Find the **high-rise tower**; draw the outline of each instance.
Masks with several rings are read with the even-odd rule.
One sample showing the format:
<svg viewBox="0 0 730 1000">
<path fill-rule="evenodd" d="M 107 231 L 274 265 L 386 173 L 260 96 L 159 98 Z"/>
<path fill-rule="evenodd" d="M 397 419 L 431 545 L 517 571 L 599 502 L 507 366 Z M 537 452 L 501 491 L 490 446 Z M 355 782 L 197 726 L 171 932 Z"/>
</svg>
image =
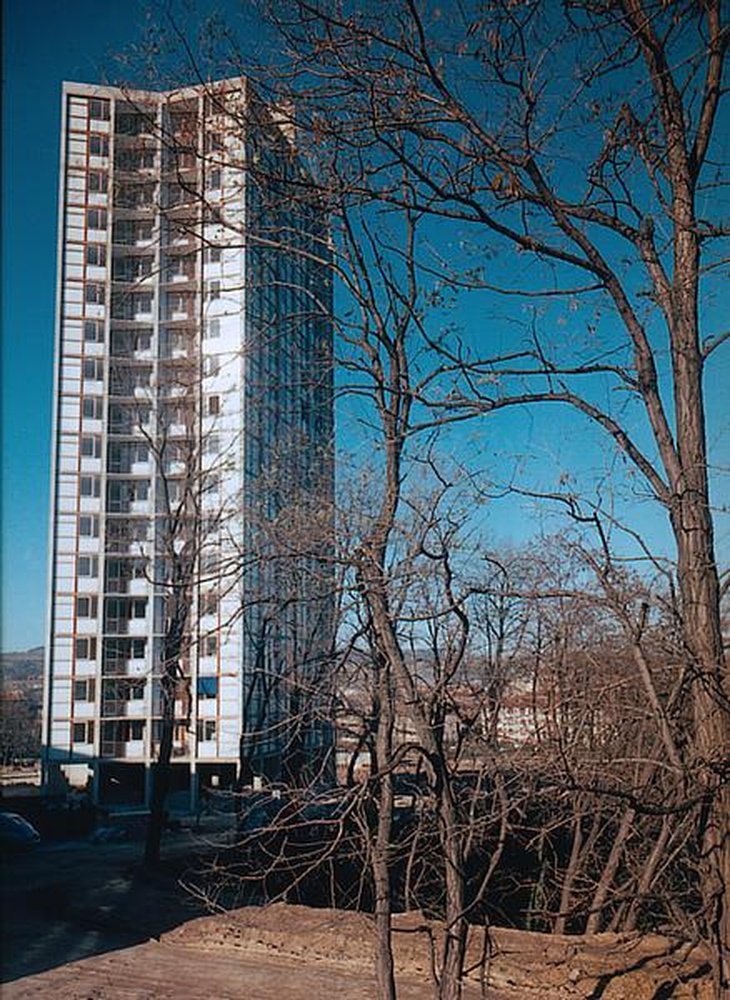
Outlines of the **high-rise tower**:
<svg viewBox="0 0 730 1000">
<path fill-rule="evenodd" d="M 44 757 L 46 784 L 91 782 L 98 801 L 144 803 L 150 796 L 150 766 L 159 753 L 166 695 L 174 701 L 173 786 L 183 791 L 263 773 L 276 779 L 326 758 L 331 740 L 323 706 L 332 622 L 329 560 L 332 542 L 332 298 L 326 220 L 295 153 L 290 125 L 253 98 L 244 81 L 236 80 L 164 93 L 136 92 L 78 84 L 64 84 L 60 200 L 50 604 L 45 683 Z"/>
</svg>

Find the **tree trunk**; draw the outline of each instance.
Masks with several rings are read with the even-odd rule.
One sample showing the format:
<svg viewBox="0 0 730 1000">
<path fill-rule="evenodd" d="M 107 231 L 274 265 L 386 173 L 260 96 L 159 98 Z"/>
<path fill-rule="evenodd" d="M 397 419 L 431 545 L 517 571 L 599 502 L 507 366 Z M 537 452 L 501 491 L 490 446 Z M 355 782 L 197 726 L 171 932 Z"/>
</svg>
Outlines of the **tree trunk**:
<svg viewBox="0 0 730 1000">
<path fill-rule="evenodd" d="M 440 981 L 439 1000 L 460 1000 L 462 993 L 462 978 L 467 939 L 468 925 L 465 915 L 465 885 L 463 853 L 457 815 L 450 788 L 446 784 L 442 791 L 441 814 L 442 832 L 441 841 L 444 853 L 446 894 L 446 921 Z"/>
<path fill-rule="evenodd" d="M 603 869 L 591 903 L 591 909 L 586 925 L 586 933 L 591 934 L 599 933 L 602 928 L 603 911 L 621 859 L 625 844 L 631 834 L 633 822 L 636 814 L 634 807 L 628 807 L 624 812 L 608 859 Z"/>
<path fill-rule="evenodd" d="M 624 919 L 616 922 L 615 930 L 621 930 L 627 932 L 633 932 L 636 928 L 640 905 L 650 890 L 658 869 L 663 858 L 671 832 L 671 825 L 668 817 L 664 817 L 659 835 L 656 840 L 649 857 L 646 861 L 637 884 L 636 891 Z"/>
<path fill-rule="evenodd" d="M 718 998 L 730 998 L 730 787 L 727 770 L 730 757 L 730 713 L 724 681 L 724 657 L 719 621 L 719 590 L 714 562 L 709 561 L 704 539 L 687 530 L 684 554 L 679 557 L 686 567 L 680 574 L 685 635 L 693 657 L 696 674 L 693 703 L 694 713 L 694 758 L 691 769 L 704 795 L 704 803 L 699 816 L 698 832 L 701 849 L 700 867 L 705 920 L 715 959 L 715 993 Z"/>
<path fill-rule="evenodd" d="M 728 783 L 728 762 L 730 758 L 730 695 L 721 624 L 719 581 L 715 557 L 714 532 L 709 492 L 703 375 L 703 359 L 699 331 L 699 284 L 700 246 L 694 208 L 695 178 L 680 157 L 673 166 L 674 280 L 671 298 L 672 316 L 671 331 L 678 470 L 673 482 L 670 515 L 677 545 L 683 631 L 696 676 L 693 691 L 694 737 L 692 771 L 706 798 L 700 821 L 702 891 L 706 923 L 715 957 L 714 972 L 716 997 L 730 997 L 730 787 Z M 677 146 L 677 155 L 685 146 Z"/>
<path fill-rule="evenodd" d="M 693 757 L 689 768 L 704 795 L 698 831 L 701 848 L 701 873 L 705 920 L 715 957 L 715 991 L 717 997 L 730 997 L 730 788 L 727 769 L 730 758 L 730 705 L 720 613 L 719 582 L 714 553 L 713 523 L 710 509 L 700 371 L 691 368 L 678 388 L 677 418 L 683 420 L 682 432 L 681 479 L 673 485 L 674 502 L 671 515 L 678 551 L 678 574 L 684 635 L 694 674 L 693 703 L 694 727 Z"/>
<path fill-rule="evenodd" d="M 144 857 L 144 862 L 147 867 L 153 868 L 159 866 L 162 835 L 165 821 L 165 803 L 169 787 L 174 725 L 175 681 L 166 671 L 162 679 L 162 712 L 160 742 L 158 757 L 151 769 L 152 786 L 151 793 L 150 814 L 147 826 Z"/>
<path fill-rule="evenodd" d="M 582 804 L 580 799 L 574 805 L 573 832 L 570 858 L 562 882 L 559 906 L 559 912 L 553 924 L 553 934 L 566 934 L 566 928 L 567 916 L 571 908 L 573 884 L 578 871 L 583 843 L 582 820 L 583 822 Z"/>
<path fill-rule="evenodd" d="M 379 709 L 376 739 L 376 756 L 378 791 L 378 817 L 372 859 L 372 866 L 375 894 L 376 954 L 376 975 L 378 1000 L 395 1000 L 396 994 L 392 945 L 392 926 L 391 891 L 389 862 L 393 807 L 393 785 L 391 769 L 394 712 L 391 677 L 387 664 L 379 663 Z"/>
</svg>

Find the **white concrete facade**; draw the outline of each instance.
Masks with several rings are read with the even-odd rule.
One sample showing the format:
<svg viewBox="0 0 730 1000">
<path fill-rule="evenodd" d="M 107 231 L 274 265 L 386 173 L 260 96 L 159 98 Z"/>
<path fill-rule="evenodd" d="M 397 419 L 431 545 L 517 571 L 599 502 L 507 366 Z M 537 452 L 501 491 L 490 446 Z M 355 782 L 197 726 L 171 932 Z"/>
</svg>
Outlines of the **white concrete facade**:
<svg viewBox="0 0 730 1000">
<path fill-rule="evenodd" d="M 190 553 L 184 582 L 188 609 L 180 658 L 173 754 L 182 790 L 238 777 L 243 753 L 243 781 L 260 772 L 279 779 L 288 753 L 322 756 L 331 743 L 327 722 L 301 709 L 304 690 L 316 701 L 331 638 L 331 596 L 328 589 L 333 481 L 332 448 L 331 293 L 325 221 L 312 200 L 301 206 L 286 198 L 285 174 L 301 170 L 285 131 L 254 105 L 243 80 L 159 94 L 76 84 L 64 84 L 60 195 L 54 452 L 44 733 L 46 784 L 90 782 L 99 801 L 145 801 L 159 742 L 161 655 L 170 626 L 170 596 L 182 553 Z M 304 525 L 302 547 L 277 539 L 273 525 Z"/>
</svg>

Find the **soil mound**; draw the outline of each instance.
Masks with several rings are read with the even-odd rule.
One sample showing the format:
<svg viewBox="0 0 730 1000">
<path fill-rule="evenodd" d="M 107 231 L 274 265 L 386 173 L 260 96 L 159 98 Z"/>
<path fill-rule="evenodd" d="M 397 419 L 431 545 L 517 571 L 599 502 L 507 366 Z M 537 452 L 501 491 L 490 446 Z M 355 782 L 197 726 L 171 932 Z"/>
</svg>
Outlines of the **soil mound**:
<svg viewBox="0 0 730 1000">
<path fill-rule="evenodd" d="M 472 928 L 468 946 L 469 979 L 475 986 L 483 981 L 501 996 L 539 1000 L 600 997 L 604 1000 L 649 1000 L 660 997 L 676 1000 L 709 1000 L 711 993 L 709 958 L 702 948 L 656 935 L 628 935 L 606 934 L 578 937 L 540 934 L 500 928 Z M 264 908 L 246 907 L 228 913 L 192 920 L 164 935 L 164 942 L 204 952 L 259 954 L 271 958 L 311 962 L 371 975 L 376 938 L 372 918 L 357 913 L 276 903 Z M 394 916 L 394 945 L 397 974 L 409 980 L 426 980 L 438 956 L 444 927 L 416 912 Z"/>
</svg>

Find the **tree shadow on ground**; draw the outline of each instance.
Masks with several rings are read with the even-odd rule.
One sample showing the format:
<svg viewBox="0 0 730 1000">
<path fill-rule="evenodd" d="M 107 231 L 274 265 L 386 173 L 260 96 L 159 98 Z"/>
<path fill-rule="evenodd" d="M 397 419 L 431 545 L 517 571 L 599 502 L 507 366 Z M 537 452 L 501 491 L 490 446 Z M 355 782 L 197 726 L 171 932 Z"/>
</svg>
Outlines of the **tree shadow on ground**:
<svg viewBox="0 0 730 1000">
<path fill-rule="evenodd" d="M 206 847 L 189 837 L 186 843 L 176 844 L 174 854 L 153 873 L 141 866 L 142 842 L 96 844 L 85 841 L 43 846 L 36 851 L 3 860 L 3 924 L 0 933 L 3 982 L 8 982 L 87 957 L 129 947 L 157 937 L 186 921 L 208 912 L 203 901 L 194 899 L 180 884 L 180 877 Z"/>
</svg>

